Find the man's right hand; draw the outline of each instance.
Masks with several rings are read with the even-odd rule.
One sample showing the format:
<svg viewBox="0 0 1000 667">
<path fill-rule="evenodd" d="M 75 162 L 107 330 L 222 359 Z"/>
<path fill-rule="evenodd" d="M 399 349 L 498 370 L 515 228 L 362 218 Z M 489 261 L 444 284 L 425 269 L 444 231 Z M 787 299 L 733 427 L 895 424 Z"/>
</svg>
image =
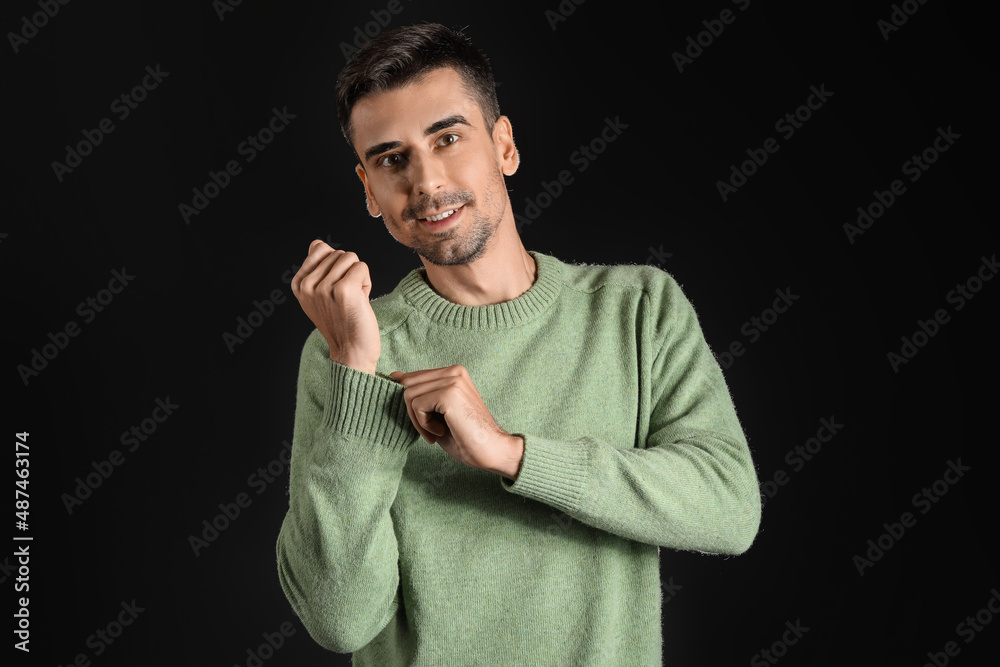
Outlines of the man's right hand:
<svg viewBox="0 0 1000 667">
<path fill-rule="evenodd" d="M 373 375 L 381 352 L 381 342 L 377 320 L 369 300 L 372 285 L 367 264 L 360 261 L 354 252 L 333 249 L 321 240 L 316 239 L 310 245 L 307 257 L 291 281 L 292 290 L 304 311 L 329 344 L 331 360 Z"/>
</svg>

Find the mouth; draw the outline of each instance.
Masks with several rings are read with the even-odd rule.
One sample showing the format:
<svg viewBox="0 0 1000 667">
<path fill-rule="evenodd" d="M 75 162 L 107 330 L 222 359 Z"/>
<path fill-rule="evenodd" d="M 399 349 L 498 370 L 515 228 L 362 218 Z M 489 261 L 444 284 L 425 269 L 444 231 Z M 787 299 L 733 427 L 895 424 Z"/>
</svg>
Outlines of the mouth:
<svg viewBox="0 0 1000 667">
<path fill-rule="evenodd" d="M 439 222 L 451 216 L 459 210 L 462 206 L 442 211 L 437 214 L 428 216 L 423 218 L 418 218 L 419 221 L 424 222 Z"/>
<path fill-rule="evenodd" d="M 432 215 L 418 219 L 419 222 L 429 225 L 439 225 L 456 217 L 464 207 L 464 205 L 458 207 L 444 210 Z"/>
</svg>

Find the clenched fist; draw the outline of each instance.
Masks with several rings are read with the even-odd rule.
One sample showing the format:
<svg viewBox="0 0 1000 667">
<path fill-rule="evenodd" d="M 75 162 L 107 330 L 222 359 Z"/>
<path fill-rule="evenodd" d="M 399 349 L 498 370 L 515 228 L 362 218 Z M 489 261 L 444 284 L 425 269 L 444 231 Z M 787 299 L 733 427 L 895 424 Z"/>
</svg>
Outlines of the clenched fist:
<svg viewBox="0 0 1000 667">
<path fill-rule="evenodd" d="M 291 281 L 292 291 L 306 314 L 329 344 L 331 360 L 373 375 L 382 350 L 377 320 L 369 300 L 372 285 L 367 265 L 353 252 L 334 249 L 317 238 L 310 245 L 307 257 Z"/>
</svg>

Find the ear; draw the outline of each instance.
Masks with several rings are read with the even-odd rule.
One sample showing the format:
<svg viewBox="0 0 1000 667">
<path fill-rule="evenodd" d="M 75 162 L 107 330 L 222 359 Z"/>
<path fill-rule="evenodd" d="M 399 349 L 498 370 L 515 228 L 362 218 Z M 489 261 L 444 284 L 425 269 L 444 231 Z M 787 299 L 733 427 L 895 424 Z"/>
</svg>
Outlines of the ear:
<svg viewBox="0 0 1000 667">
<path fill-rule="evenodd" d="M 367 203 L 367 207 L 369 214 L 373 217 L 379 217 L 381 214 L 380 209 L 371 191 L 367 178 L 367 174 L 362 165 L 360 163 L 356 165 L 356 172 L 364 187 Z"/>
<path fill-rule="evenodd" d="M 504 175 L 509 176 L 515 173 L 519 165 L 519 154 L 514 143 L 511 123 L 506 116 L 500 116 L 494 126 L 493 131 L 493 142 L 496 148 L 496 156 Z"/>
</svg>

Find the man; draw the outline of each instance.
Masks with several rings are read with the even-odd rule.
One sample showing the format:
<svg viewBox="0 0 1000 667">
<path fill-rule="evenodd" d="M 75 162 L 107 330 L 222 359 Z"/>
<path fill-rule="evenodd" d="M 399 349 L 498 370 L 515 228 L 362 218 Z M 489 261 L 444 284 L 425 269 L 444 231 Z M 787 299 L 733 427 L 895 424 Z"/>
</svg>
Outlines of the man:
<svg viewBox="0 0 1000 667">
<path fill-rule="evenodd" d="M 304 345 L 299 373 L 290 477 L 290 504 L 276 546 L 280 583 L 294 610 L 316 642 L 363 665 L 661 665 L 659 546 L 736 555 L 749 548 L 758 530 L 761 508 L 755 468 L 721 371 L 704 339 L 695 312 L 672 277 L 654 266 L 575 266 L 543 253 L 526 251 L 518 236 L 504 180 L 519 166 L 511 125 L 499 112 L 489 63 L 463 36 L 434 23 L 387 31 L 358 51 L 344 67 L 337 84 L 339 121 L 354 152 L 370 215 L 382 217 L 392 237 L 418 253 L 424 268 L 412 270 L 390 294 L 371 300 L 368 267 L 355 253 L 334 250 L 317 239 L 292 282 L 293 292 L 316 327 Z"/>
</svg>

